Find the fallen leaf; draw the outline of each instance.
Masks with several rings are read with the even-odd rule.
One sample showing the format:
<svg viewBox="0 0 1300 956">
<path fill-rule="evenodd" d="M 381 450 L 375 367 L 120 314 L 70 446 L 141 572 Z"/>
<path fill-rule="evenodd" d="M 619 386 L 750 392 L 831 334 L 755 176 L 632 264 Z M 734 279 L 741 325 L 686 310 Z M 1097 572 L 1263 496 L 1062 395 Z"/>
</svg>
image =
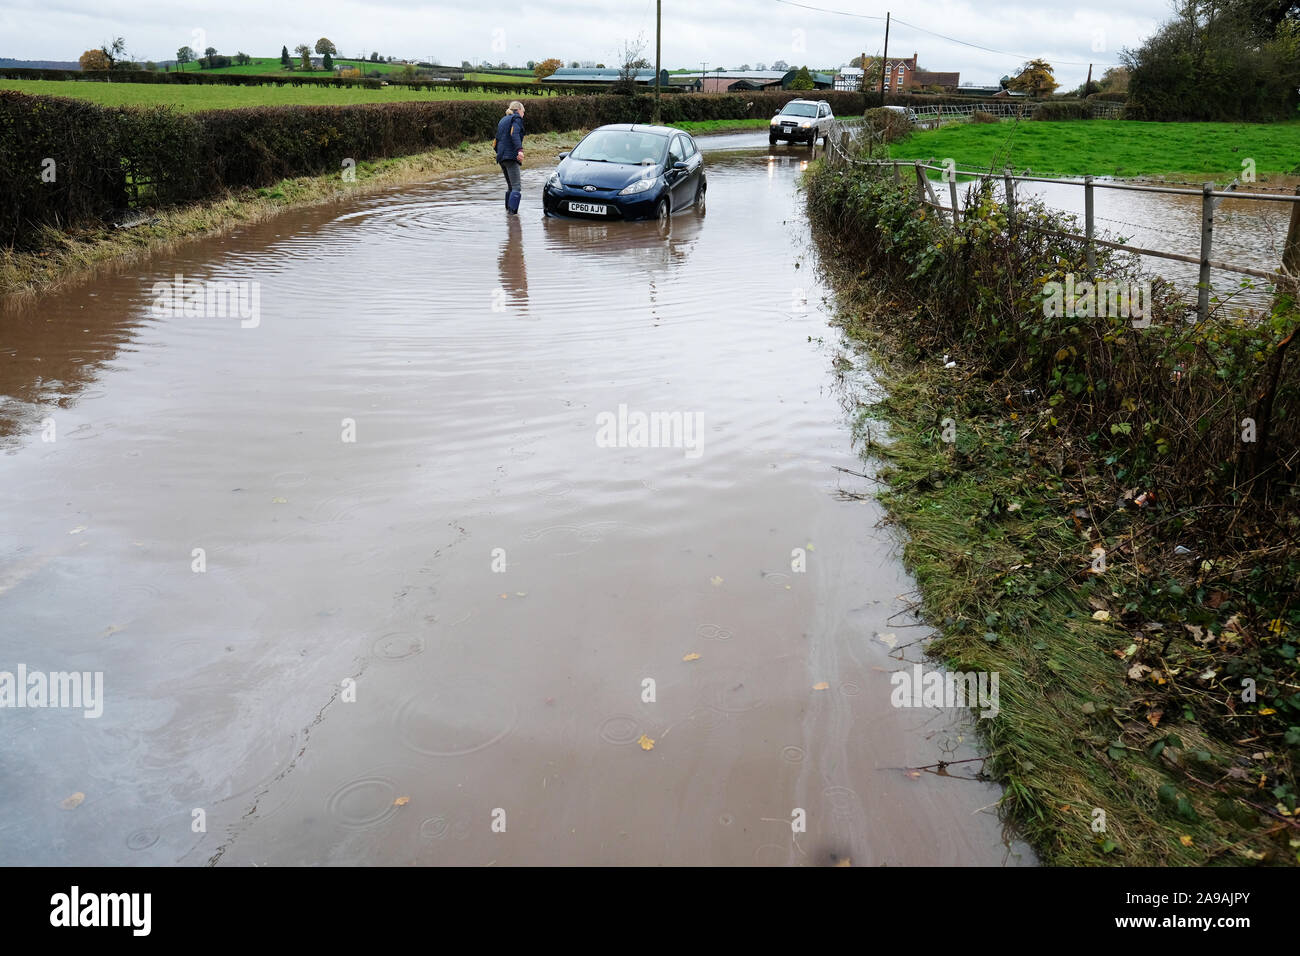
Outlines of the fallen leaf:
<svg viewBox="0 0 1300 956">
<path fill-rule="evenodd" d="M 76 808 L 85 800 L 85 794 L 81 792 L 76 792 L 62 800 L 60 806 L 66 810 L 71 810 Z"/>
<path fill-rule="evenodd" d="M 1258 711 L 1259 715 L 1264 716 L 1276 714 L 1276 710 L 1274 708 L 1266 707 L 1262 708 Z"/>
<path fill-rule="evenodd" d="M 637 742 L 643 750 L 648 751 L 653 749 L 655 741 L 644 734 L 640 736 Z"/>
<path fill-rule="evenodd" d="M 82 533 L 86 530 L 86 526 L 79 526 L 67 532 L 69 535 L 73 535 Z"/>
<path fill-rule="evenodd" d="M 393 805 L 399 807 L 407 805 L 411 799 L 407 796 L 402 796 L 394 799 Z"/>
<path fill-rule="evenodd" d="M 1189 847 L 1193 846 L 1193 839 L 1188 835 L 1183 835 L 1178 838 L 1180 842 L 1184 847 Z"/>
<path fill-rule="evenodd" d="M 1158 726 L 1159 723 L 1163 716 L 1163 711 L 1158 709 L 1150 711 L 1147 715 L 1146 718 L 1153 728 Z"/>
<path fill-rule="evenodd" d="M 826 690 L 829 688 L 829 684 L 823 681 L 818 683 L 814 685 L 812 689 L 820 691 L 822 690 Z"/>
<path fill-rule="evenodd" d="M 847 858 L 837 862 L 832 866 L 839 867 L 851 867 L 851 860 Z"/>
<path fill-rule="evenodd" d="M 815 550 L 813 543 L 809 542 L 806 545 L 806 550 L 811 551 Z"/>
<path fill-rule="evenodd" d="M 1150 666 L 1139 663 L 1130 668 L 1127 675 L 1132 679 L 1137 680 L 1141 680 L 1146 672 L 1150 672 L 1152 668 Z"/>
<path fill-rule="evenodd" d="M 713 586 L 717 587 L 721 586 L 723 582 L 723 578 L 719 576 L 715 576 L 710 579 Z"/>
<path fill-rule="evenodd" d="M 689 653 L 682 658 L 682 662 L 692 662 L 701 659 L 701 655 L 698 653 Z"/>
<path fill-rule="evenodd" d="M 885 634 L 877 633 L 876 637 L 883 643 L 892 648 L 896 646 L 896 635 L 892 633 Z"/>
<path fill-rule="evenodd" d="M 272 498 L 272 503 L 287 503 L 287 498 L 278 496 Z"/>
<path fill-rule="evenodd" d="M 1092 615 L 1092 620 L 1103 621 L 1108 621 L 1110 618 L 1110 613 L 1106 610 L 1097 610 Z"/>
</svg>

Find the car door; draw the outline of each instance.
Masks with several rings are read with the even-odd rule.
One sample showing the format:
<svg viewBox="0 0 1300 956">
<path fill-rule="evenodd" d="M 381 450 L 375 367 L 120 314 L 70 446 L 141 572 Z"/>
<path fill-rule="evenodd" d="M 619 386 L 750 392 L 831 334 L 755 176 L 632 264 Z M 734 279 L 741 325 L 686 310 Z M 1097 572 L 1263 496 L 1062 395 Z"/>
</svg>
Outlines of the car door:
<svg viewBox="0 0 1300 956">
<path fill-rule="evenodd" d="M 698 194 L 701 181 L 703 177 L 703 159 L 702 154 L 692 136 L 683 133 L 682 138 L 686 155 L 686 161 L 689 167 L 684 188 L 683 203 L 688 204 L 693 203 Z"/>
<path fill-rule="evenodd" d="M 678 133 L 672 137 L 665 166 L 665 179 L 668 183 L 671 195 L 671 207 L 674 211 L 681 208 L 693 198 L 693 194 L 687 191 L 690 175 L 689 169 L 685 170 L 677 170 L 673 168 L 675 163 L 686 162 L 685 147 L 682 135 Z"/>
<path fill-rule="evenodd" d="M 819 105 L 819 113 L 817 125 L 817 131 L 819 135 L 824 136 L 828 135 L 830 130 L 833 119 L 829 105 L 824 103 Z"/>
</svg>

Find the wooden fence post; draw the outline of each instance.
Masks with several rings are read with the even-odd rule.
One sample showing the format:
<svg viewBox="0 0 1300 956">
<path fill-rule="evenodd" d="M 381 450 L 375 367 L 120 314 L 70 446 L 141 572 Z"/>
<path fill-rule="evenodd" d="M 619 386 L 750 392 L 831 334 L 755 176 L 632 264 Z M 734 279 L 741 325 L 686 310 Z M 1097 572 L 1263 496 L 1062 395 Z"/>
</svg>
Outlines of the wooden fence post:
<svg viewBox="0 0 1300 956">
<path fill-rule="evenodd" d="M 1212 247 L 1214 200 L 1212 194 L 1214 187 L 1214 182 L 1206 182 L 1203 186 L 1201 241 L 1200 248 L 1200 267 L 1198 279 L 1198 304 L 1197 309 L 1198 321 L 1203 322 L 1208 320 L 1209 310 L 1211 270 L 1210 263 Z"/>
<path fill-rule="evenodd" d="M 949 179 L 949 187 L 952 217 L 952 224 L 955 230 L 959 222 L 958 198 L 955 169 L 949 169 L 945 174 Z"/>
<path fill-rule="evenodd" d="M 1085 220 L 1086 256 L 1090 281 L 1095 281 L 1096 265 L 1096 248 L 1093 241 L 1095 229 L 1093 176 L 1085 175 Z"/>
<path fill-rule="evenodd" d="M 1300 292 L 1297 288 L 1297 281 L 1300 277 L 1300 202 L 1291 203 L 1291 214 L 1287 236 L 1284 244 L 1281 262 L 1282 270 L 1290 275 L 1290 286 L 1293 293 Z M 1296 186 L 1294 194 L 1300 197 L 1300 186 Z"/>
<path fill-rule="evenodd" d="M 924 207 L 926 196 L 926 186 L 925 177 L 919 161 L 913 162 L 917 179 L 918 197 L 918 203 Z"/>
<path fill-rule="evenodd" d="M 901 185 L 901 176 L 899 164 L 895 162 L 891 164 L 892 166 L 895 183 Z"/>
<path fill-rule="evenodd" d="M 1005 199 L 1007 210 L 1008 226 L 1010 226 L 1014 220 L 1015 214 L 1015 205 L 1014 184 L 1012 168 L 1008 166 L 1004 168 L 1004 183 Z"/>
</svg>

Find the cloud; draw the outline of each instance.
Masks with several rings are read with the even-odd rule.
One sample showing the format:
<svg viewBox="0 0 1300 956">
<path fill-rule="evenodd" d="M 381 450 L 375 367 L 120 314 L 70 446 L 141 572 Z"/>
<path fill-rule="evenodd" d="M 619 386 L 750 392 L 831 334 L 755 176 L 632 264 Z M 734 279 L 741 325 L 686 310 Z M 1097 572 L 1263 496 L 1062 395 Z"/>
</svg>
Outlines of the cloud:
<svg viewBox="0 0 1300 956">
<path fill-rule="evenodd" d="M 25 59 L 73 59 L 111 36 L 125 36 L 129 51 L 139 59 L 170 60 L 181 45 L 193 45 L 194 30 L 222 52 L 277 56 L 280 48 L 329 36 L 346 57 L 370 52 L 458 64 L 463 60 L 521 63 L 546 57 L 611 62 L 624 40 L 643 34 L 648 57 L 653 57 L 655 0 L 550 0 L 524 4 L 484 0 L 471 6 L 432 5 L 424 0 L 386 0 L 377 4 L 346 0 L 284 0 L 268 5 L 262 0 L 231 0 L 199 10 L 151 0 L 109 6 L 98 0 L 9 0 L 0 12 L 0 35 L 8 39 L 0 55 Z M 902 10 L 890 33 L 890 53 L 918 53 L 924 69 L 960 71 L 966 81 L 993 81 L 1033 55 L 1057 64 L 1057 76 L 1067 87 L 1081 83 L 1089 61 L 1103 67 L 1117 61 L 1121 48 L 1136 46 L 1169 15 L 1167 0 L 1099 0 L 1086 6 L 1074 3 L 1011 3 L 994 7 L 955 0 L 917 0 Z M 664 9 L 663 58 L 667 68 L 726 67 L 780 60 L 824 68 L 836 66 L 859 54 L 880 52 L 884 23 L 810 10 L 772 0 L 715 0 L 706 4 L 669 0 Z M 808 0 L 809 6 L 882 15 L 884 10 L 851 0 Z"/>
</svg>

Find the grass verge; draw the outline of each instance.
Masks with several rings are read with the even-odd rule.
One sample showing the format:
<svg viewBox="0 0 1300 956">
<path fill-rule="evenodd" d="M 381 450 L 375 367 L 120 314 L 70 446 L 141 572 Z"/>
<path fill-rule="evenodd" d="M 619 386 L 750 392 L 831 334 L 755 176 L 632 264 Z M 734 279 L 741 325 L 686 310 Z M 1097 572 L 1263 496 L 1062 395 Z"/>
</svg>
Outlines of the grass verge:
<svg viewBox="0 0 1300 956">
<path fill-rule="evenodd" d="M 693 134 L 716 134 L 738 132 L 752 132 L 766 129 L 769 125 L 769 120 L 760 118 L 758 119 L 732 119 L 697 121 L 683 121 L 670 124 Z"/>
<path fill-rule="evenodd" d="M 490 166 L 495 159 L 489 143 L 463 144 L 457 149 L 439 149 L 416 155 L 356 164 L 356 182 L 345 182 L 337 175 L 285 179 L 269 187 L 236 191 L 218 200 L 142 212 L 158 221 L 120 231 L 107 228 L 66 232 L 51 228 L 44 229 L 37 249 L 24 252 L 0 247 L 0 299 L 44 292 L 69 279 L 79 278 L 100 268 L 124 266 L 188 240 L 220 234 L 240 224 L 262 220 L 290 207 L 322 203 L 401 184 L 422 182 L 460 170 Z M 529 151 L 556 152 L 573 147 L 585 131 L 529 135 L 527 144 Z"/>
<path fill-rule="evenodd" d="M 919 583 L 922 615 L 940 632 L 927 650 L 954 670 L 1000 674 L 1000 714 L 976 721 L 989 750 L 988 771 L 1005 786 L 1002 807 L 1046 863 L 1057 865 L 1295 865 L 1300 859 L 1295 763 L 1300 751 L 1300 686 L 1296 670 L 1296 583 L 1300 569 L 1294 476 L 1269 472 L 1272 492 L 1233 462 L 1233 442 L 1219 443 L 1205 407 L 1228 406 L 1228 434 L 1241 418 L 1236 403 L 1255 398 L 1261 370 L 1283 368 L 1274 326 L 1188 330 L 1174 314 L 1161 311 L 1146 335 L 1097 317 L 1046 318 L 1038 292 L 1057 269 L 1082 269 L 1081 249 L 1008 228 L 993 205 L 977 202 L 959 234 L 913 207 L 906 187 L 813 164 L 807 181 L 810 209 L 845 331 L 870 356 L 885 397 L 862 411 L 858 429 L 882 466 L 883 502 L 906 537 L 903 558 Z M 1278 401 L 1294 408 L 1296 393 L 1290 368 Z M 1100 262 L 1122 276 L 1123 263 Z"/>
</svg>

